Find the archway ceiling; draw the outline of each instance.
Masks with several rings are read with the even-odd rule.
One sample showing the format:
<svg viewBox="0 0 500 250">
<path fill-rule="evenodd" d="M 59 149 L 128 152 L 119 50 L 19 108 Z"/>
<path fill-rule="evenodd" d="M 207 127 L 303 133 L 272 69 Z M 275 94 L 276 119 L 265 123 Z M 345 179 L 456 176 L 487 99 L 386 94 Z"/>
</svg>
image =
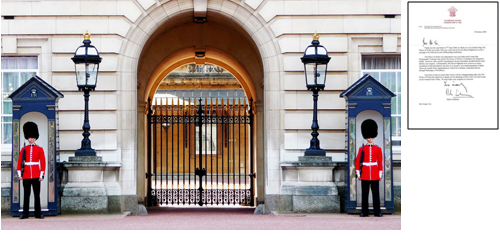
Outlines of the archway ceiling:
<svg viewBox="0 0 500 250">
<path fill-rule="evenodd" d="M 158 87 L 158 90 L 193 89 L 240 89 L 241 86 L 237 79 L 231 74 L 219 67 L 211 64 L 207 64 L 200 67 L 192 64 L 181 67 L 171 72 L 168 76 L 163 79 Z"/>
<path fill-rule="evenodd" d="M 251 82 L 246 84 L 252 84 L 257 98 L 262 97 L 262 92 L 261 85 L 263 81 L 263 64 L 257 47 L 249 34 L 234 20 L 218 13 L 210 12 L 207 13 L 207 22 L 202 24 L 193 23 L 193 13 L 191 12 L 177 15 L 169 18 L 153 32 L 143 49 L 139 60 L 138 81 L 140 87 L 144 92 L 156 90 L 147 88 L 152 86 L 146 86 L 153 72 L 158 70 L 164 60 L 175 55 L 179 51 L 191 48 L 197 50 L 214 50 L 219 51 L 228 55 L 244 68 L 245 74 L 249 76 Z M 179 61 L 186 61 L 186 58 L 179 58 Z M 143 92 L 145 96 L 150 94 Z M 190 61 L 197 62 L 195 59 Z M 228 60 L 227 64 L 232 63 Z"/>
</svg>

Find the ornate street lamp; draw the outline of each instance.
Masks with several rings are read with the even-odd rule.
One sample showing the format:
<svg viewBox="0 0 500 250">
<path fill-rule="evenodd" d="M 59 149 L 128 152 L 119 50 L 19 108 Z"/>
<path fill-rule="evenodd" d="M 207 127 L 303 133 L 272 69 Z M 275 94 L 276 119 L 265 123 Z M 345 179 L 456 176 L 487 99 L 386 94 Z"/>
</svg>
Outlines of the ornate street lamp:
<svg viewBox="0 0 500 250">
<path fill-rule="evenodd" d="M 311 128 L 312 130 L 312 138 L 310 142 L 310 147 L 305 152 L 305 156 L 325 156 L 326 154 L 324 150 L 320 148 L 320 142 L 318 138 L 319 133 L 317 132 L 319 128 L 317 117 L 317 102 L 320 90 L 324 90 L 328 63 L 330 60 L 326 48 L 319 43 L 319 35 L 315 33 L 311 44 L 305 49 L 304 55 L 301 59 L 304 66 L 306 81 L 306 88 L 313 91 L 313 102 L 314 100 L 313 119 Z"/>
<path fill-rule="evenodd" d="M 75 156 L 96 156 L 95 150 L 91 148 L 91 142 L 89 138 L 90 134 L 90 127 L 88 109 L 88 103 L 91 90 L 95 90 L 97 82 L 97 77 L 99 69 L 99 65 L 102 59 L 97 50 L 92 44 L 91 46 L 90 36 L 87 32 L 84 36 L 83 45 L 76 49 L 74 57 L 71 58 L 75 64 L 75 69 L 77 85 L 79 91 L 84 91 L 85 109 L 84 123 L 82 128 L 84 132 L 82 134 L 84 138 L 81 143 L 81 148 L 75 152 Z"/>
</svg>

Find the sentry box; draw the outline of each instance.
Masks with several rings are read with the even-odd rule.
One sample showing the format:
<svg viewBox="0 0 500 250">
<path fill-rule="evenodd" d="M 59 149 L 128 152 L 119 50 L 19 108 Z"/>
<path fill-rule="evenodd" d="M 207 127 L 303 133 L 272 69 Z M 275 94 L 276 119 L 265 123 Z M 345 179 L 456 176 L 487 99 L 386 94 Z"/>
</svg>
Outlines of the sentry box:
<svg viewBox="0 0 500 250">
<path fill-rule="evenodd" d="M 12 134 L 12 160 L 11 183 L 11 216 L 18 216 L 22 213 L 23 203 L 23 187 L 20 183 L 16 170 L 20 152 L 25 142 L 24 133 L 22 127 L 28 120 L 34 122 L 38 125 L 39 137 L 36 144 L 43 148 L 45 153 L 46 164 L 45 179 L 41 184 L 40 193 L 41 207 L 43 215 L 56 215 L 60 213 L 60 207 L 58 189 L 58 172 L 56 162 L 57 138 L 57 105 L 58 99 L 64 97 L 61 93 L 38 76 L 34 76 L 15 91 L 8 97 L 12 99 L 13 111 Z M 33 195 L 30 196 L 30 216 L 34 215 L 34 208 Z"/>
<path fill-rule="evenodd" d="M 368 119 L 372 119 L 377 123 L 378 135 L 373 142 L 383 150 L 383 178 L 379 184 L 380 201 L 382 213 L 394 213 L 393 169 L 392 164 L 391 107 L 391 97 L 397 96 L 367 73 L 339 95 L 345 98 L 347 107 L 347 141 L 348 145 L 347 150 L 348 165 L 346 171 L 346 180 L 345 213 L 361 213 L 361 181 L 357 180 L 355 168 L 355 163 L 359 148 L 366 142 L 363 137 L 361 131 L 361 126 L 362 122 Z M 372 200 L 372 196 L 369 194 L 369 210 L 373 213 Z"/>
</svg>

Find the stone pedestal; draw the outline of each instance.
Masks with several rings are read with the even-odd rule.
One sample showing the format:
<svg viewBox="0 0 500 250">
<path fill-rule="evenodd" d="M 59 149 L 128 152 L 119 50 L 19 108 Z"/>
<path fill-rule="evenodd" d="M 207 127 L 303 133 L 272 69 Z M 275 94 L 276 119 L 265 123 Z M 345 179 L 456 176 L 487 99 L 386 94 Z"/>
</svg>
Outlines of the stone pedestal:
<svg viewBox="0 0 500 250">
<path fill-rule="evenodd" d="M 64 187 L 61 199 L 61 213 L 66 214 L 71 213 L 90 214 L 121 212 L 120 198 L 121 196 L 121 188 L 118 182 L 118 176 L 120 164 L 116 163 L 103 162 L 101 157 L 95 156 L 78 156 L 69 158 L 69 162 L 62 163 L 67 170 L 68 183 Z"/>
<path fill-rule="evenodd" d="M 298 162 L 281 162 L 281 166 L 283 170 L 283 181 L 280 190 L 280 212 L 311 213 L 340 213 L 340 199 L 338 193 L 337 187 L 334 182 L 333 170 L 337 164 L 331 160 L 331 157 L 321 156 L 304 156 L 299 158 Z"/>
</svg>

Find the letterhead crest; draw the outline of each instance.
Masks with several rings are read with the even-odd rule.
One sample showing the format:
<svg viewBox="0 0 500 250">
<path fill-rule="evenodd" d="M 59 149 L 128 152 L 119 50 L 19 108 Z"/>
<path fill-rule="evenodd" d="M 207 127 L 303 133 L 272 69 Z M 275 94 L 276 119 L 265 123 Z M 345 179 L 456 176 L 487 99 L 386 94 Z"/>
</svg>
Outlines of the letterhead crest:
<svg viewBox="0 0 500 250">
<path fill-rule="evenodd" d="M 459 10 L 457 9 L 453 6 L 452 6 L 448 9 L 450 17 L 454 17 L 456 16 L 456 12 Z"/>
</svg>

